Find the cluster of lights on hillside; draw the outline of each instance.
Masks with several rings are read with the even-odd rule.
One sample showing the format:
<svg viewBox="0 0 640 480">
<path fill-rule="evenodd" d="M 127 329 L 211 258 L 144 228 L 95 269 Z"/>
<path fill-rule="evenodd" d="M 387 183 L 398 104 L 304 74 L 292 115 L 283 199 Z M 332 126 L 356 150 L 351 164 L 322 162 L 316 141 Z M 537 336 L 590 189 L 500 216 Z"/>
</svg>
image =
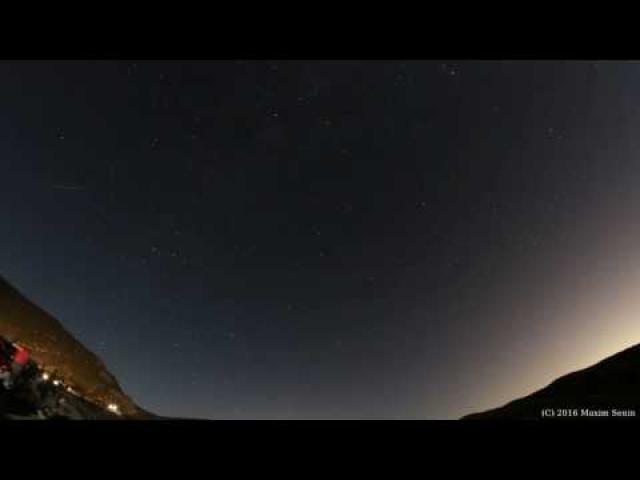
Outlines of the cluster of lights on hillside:
<svg viewBox="0 0 640 480">
<path fill-rule="evenodd" d="M 69 386 L 65 386 L 60 379 L 53 379 L 52 384 L 56 387 L 60 387 L 60 386 L 64 387 L 66 391 L 74 395 L 79 395 Z M 115 403 L 108 403 L 106 408 L 108 411 L 117 415 L 122 415 L 119 406 Z M 48 382 L 51 380 L 51 376 L 48 372 L 44 372 L 41 377 L 44 382 Z"/>
</svg>

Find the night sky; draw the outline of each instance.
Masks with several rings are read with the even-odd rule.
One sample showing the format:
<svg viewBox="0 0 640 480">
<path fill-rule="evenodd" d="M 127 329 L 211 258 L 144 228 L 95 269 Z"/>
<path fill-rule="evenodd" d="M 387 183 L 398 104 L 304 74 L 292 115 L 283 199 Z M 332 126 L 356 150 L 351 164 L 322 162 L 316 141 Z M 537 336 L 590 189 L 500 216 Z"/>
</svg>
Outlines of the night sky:
<svg viewBox="0 0 640 480">
<path fill-rule="evenodd" d="M 640 64 L 631 62 L 451 61 L 33 61 L 0 63 L 0 274 L 53 315 L 103 360 L 138 404 L 161 415 L 205 418 L 454 418 L 501 404 L 640 341 L 640 254 L 640 189 Z"/>
</svg>

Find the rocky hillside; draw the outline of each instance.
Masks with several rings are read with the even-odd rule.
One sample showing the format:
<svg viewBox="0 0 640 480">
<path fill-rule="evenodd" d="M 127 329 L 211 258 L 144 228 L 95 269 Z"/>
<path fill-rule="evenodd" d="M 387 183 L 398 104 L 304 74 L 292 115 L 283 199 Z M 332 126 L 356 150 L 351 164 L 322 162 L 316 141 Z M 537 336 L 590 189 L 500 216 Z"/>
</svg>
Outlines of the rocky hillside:
<svg viewBox="0 0 640 480">
<path fill-rule="evenodd" d="M 42 309 L 32 303 L 0 276 L 0 335 L 12 341 L 21 343 L 32 350 L 34 360 L 45 370 L 55 371 L 64 381 L 85 398 L 99 405 L 117 404 L 124 417 L 144 418 L 150 415 L 135 404 L 133 400 L 123 392 L 115 377 L 110 373 L 102 361 L 69 333 L 59 321 Z"/>
</svg>

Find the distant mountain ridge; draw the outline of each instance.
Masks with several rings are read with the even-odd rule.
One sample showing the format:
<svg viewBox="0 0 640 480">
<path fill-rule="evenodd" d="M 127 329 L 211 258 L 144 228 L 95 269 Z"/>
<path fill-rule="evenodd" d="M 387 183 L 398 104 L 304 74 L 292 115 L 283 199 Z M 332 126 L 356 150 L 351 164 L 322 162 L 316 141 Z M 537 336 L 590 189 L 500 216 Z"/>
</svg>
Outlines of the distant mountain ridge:
<svg viewBox="0 0 640 480">
<path fill-rule="evenodd" d="M 522 398 L 513 401 L 501 407 L 463 417 L 466 420 L 489 420 L 512 419 L 518 420 L 553 419 L 620 418 L 640 420 L 640 343 L 611 356 L 590 367 L 562 376 L 544 388 Z"/>
<path fill-rule="evenodd" d="M 89 400 L 103 406 L 114 402 L 126 418 L 150 418 L 151 414 L 141 408 L 127 395 L 123 391 L 114 375 L 112 375 L 99 357 L 89 350 L 66 330 L 59 321 L 27 299 L 4 279 L 0 276 L 0 335 L 24 345 L 31 349 L 34 360 L 39 364 L 56 371 L 65 378 L 67 383 Z"/>
</svg>

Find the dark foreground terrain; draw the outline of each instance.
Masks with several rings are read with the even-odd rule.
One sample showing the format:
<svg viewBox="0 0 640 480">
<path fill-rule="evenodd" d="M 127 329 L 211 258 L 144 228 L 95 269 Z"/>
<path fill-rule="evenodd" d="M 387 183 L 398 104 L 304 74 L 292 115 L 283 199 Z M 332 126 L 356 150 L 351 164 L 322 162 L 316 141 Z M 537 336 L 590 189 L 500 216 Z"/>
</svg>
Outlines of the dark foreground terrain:
<svg viewBox="0 0 640 480">
<path fill-rule="evenodd" d="M 640 419 L 640 344 L 614 355 L 588 368 L 568 374 L 556 380 L 546 387 L 528 396 L 513 401 L 501 407 L 483 412 L 469 415 L 462 419 L 498 420 L 503 419 L 530 420 L 541 419 Z"/>
<path fill-rule="evenodd" d="M 37 388 L 32 390 L 25 382 L 19 382 L 15 388 L 9 391 L 0 387 L 0 420 L 117 420 L 124 418 L 107 410 L 102 407 L 87 400 L 76 394 L 68 392 L 64 387 L 51 384 L 40 384 Z"/>
</svg>

